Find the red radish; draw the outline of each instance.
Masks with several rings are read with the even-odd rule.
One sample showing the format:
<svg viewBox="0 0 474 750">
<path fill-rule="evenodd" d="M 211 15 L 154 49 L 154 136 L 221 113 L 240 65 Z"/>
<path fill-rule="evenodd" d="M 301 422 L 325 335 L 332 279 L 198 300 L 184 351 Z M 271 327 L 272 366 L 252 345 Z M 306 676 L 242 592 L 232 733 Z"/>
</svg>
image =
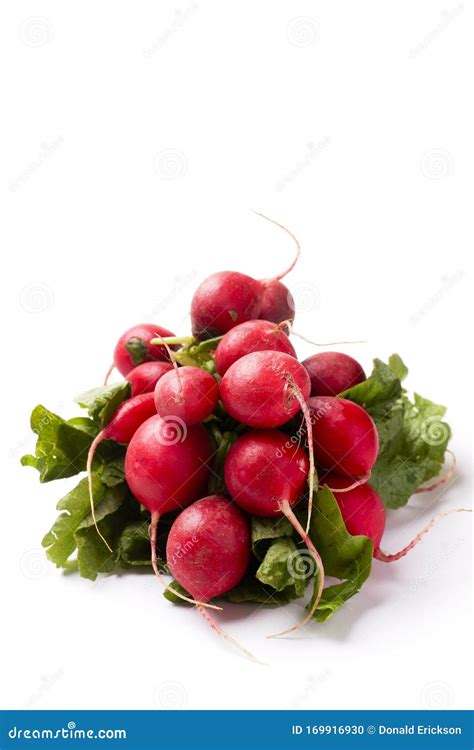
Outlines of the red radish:
<svg viewBox="0 0 474 750">
<path fill-rule="evenodd" d="M 208 277 L 200 284 L 193 297 L 191 306 L 192 334 L 199 338 L 210 338 L 224 334 L 240 323 L 261 317 L 262 303 L 266 296 L 266 308 L 271 315 L 282 315 L 283 307 L 281 302 L 282 288 L 287 289 L 280 282 L 283 277 L 292 270 L 298 259 L 300 251 L 299 243 L 292 233 L 282 225 L 259 212 L 254 213 L 281 228 L 295 241 L 297 248 L 296 256 L 288 269 L 275 277 L 258 281 L 242 273 L 229 271 L 218 272 Z M 287 310 L 283 319 L 294 318 L 294 306 L 289 315 Z M 273 316 L 267 319 L 273 320 Z"/>
<path fill-rule="evenodd" d="M 158 515 L 184 507 L 197 498 L 205 492 L 209 471 L 209 463 L 211 456 L 211 443 L 206 431 L 200 424 L 187 428 L 180 419 L 160 417 L 156 415 L 141 425 L 134 435 L 127 449 L 125 465 L 126 480 L 134 496 L 153 514 Z"/>
<path fill-rule="evenodd" d="M 211 495 L 197 501 L 183 511 L 173 523 L 167 541 L 166 554 L 168 566 L 175 579 L 197 600 L 206 602 L 227 592 L 240 582 L 249 564 L 251 547 L 249 525 L 241 512 L 225 497 L 218 495 Z M 218 634 L 238 648 L 254 661 L 255 657 L 224 631 L 204 609 L 199 603 L 198 610 Z"/>
<path fill-rule="evenodd" d="M 127 483 L 135 498 L 151 512 L 150 538 L 152 567 L 161 583 L 161 576 L 157 564 L 156 550 L 157 528 L 160 516 L 167 512 L 185 507 L 202 495 L 207 487 L 212 449 L 209 437 L 202 425 L 187 426 L 178 418 L 171 417 L 165 418 L 155 415 L 142 424 L 131 440 L 127 450 L 125 462 L 125 474 Z M 195 602 L 181 595 L 184 600 Z"/>
<path fill-rule="evenodd" d="M 352 387 L 366 380 L 365 372 L 357 361 L 346 354 L 335 352 L 321 352 L 313 355 L 301 362 L 308 372 L 311 382 L 311 396 L 335 396 Z"/>
<path fill-rule="evenodd" d="M 264 288 L 261 304 L 259 318 L 276 323 L 280 323 L 286 321 L 293 323 L 295 316 L 295 301 L 290 291 L 284 284 L 279 281 L 274 281 Z"/>
<path fill-rule="evenodd" d="M 218 495 L 211 495 L 195 502 L 184 510 L 174 522 L 169 533 L 166 550 L 167 563 L 174 578 L 195 598 L 206 602 L 228 591 L 240 582 L 247 568 L 250 558 L 250 534 L 248 522 L 241 512 L 225 497 Z"/>
<path fill-rule="evenodd" d="M 276 430 L 255 431 L 242 435 L 232 446 L 226 458 L 224 472 L 226 485 L 233 500 L 250 514 L 265 517 L 286 516 L 309 549 L 315 564 L 314 572 L 318 571 L 318 589 L 310 611 L 301 624 L 291 627 L 286 633 L 304 626 L 312 617 L 318 605 L 324 585 L 324 568 L 320 557 L 311 540 L 297 519 L 292 509 L 304 492 L 309 466 L 308 458 L 302 448 L 293 445 L 286 434 Z"/>
<path fill-rule="evenodd" d="M 259 282 L 247 275 L 238 272 L 222 271 L 211 275 L 202 282 L 193 296 L 191 307 L 192 333 L 199 338 L 208 338 L 224 334 L 235 326 L 245 321 L 258 318 L 262 294 L 262 290 Z"/>
<path fill-rule="evenodd" d="M 310 460 L 309 479 L 309 511 L 306 531 L 308 531 L 311 518 L 313 495 L 314 463 L 311 416 L 306 402 L 310 391 L 309 377 L 303 366 L 293 357 L 286 353 L 273 351 L 261 351 L 248 354 L 232 364 L 224 376 L 220 385 L 221 399 L 226 410 L 232 417 L 252 427 L 261 428 L 271 428 L 280 426 L 289 420 L 301 409 L 305 419 Z"/>
<path fill-rule="evenodd" d="M 232 364 L 243 356 L 252 352 L 265 350 L 280 351 L 296 358 L 296 353 L 286 333 L 280 328 L 267 320 L 251 320 L 243 323 L 231 329 L 220 341 L 215 352 L 215 363 L 218 372 L 222 377 Z"/>
<path fill-rule="evenodd" d="M 378 454 L 379 443 L 377 430 L 374 422 L 368 413 L 360 406 L 346 399 L 326 396 L 309 398 L 308 404 L 311 414 L 311 421 L 313 429 L 314 452 L 316 463 L 328 471 L 367 481 Z"/>
<path fill-rule="evenodd" d="M 160 378 L 174 368 L 170 362 L 156 361 L 151 361 L 142 363 L 129 372 L 126 379 L 131 383 L 131 392 L 133 397 L 140 394 L 153 392 L 156 384 Z"/>
<path fill-rule="evenodd" d="M 384 562 L 393 562 L 399 560 L 415 547 L 438 520 L 453 513 L 464 512 L 472 512 L 468 509 L 458 508 L 439 513 L 417 534 L 413 540 L 397 553 L 387 554 L 380 549 L 380 544 L 384 533 L 386 518 L 386 512 L 382 500 L 373 488 L 367 483 L 352 489 L 347 490 L 348 478 L 329 473 L 322 482 L 330 487 L 339 506 L 346 528 L 351 535 L 363 535 L 369 537 L 374 545 L 374 557 L 378 560 Z"/>
<path fill-rule="evenodd" d="M 167 373 L 157 382 L 154 395 L 156 410 L 161 417 L 175 416 L 187 425 L 193 425 L 202 421 L 212 413 L 216 407 L 219 397 L 219 388 L 215 379 L 205 370 L 192 366 L 182 366 Z"/>
<path fill-rule="evenodd" d="M 137 429 L 148 419 L 156 413 L 153 393 L 147 393 L 130 398 L 119 406 L 111 420 L 96 437 L 90 446 L 87 459 L 88 484 L 92 518 L 97 531 L 111 552 L 111 547 L 103 536 L 98 527 L 95 514 L 92 483 L 92 465 L 96 449 L 102 441 L 107 439 L 126 444 L 130 442 Z"/>
<path fill-rule="evenodd" d="M 157 336 L 164 337 L 175 336 L 172 332 L 165 328 L 153 324 L 145 323 L 136 325 L 124 332 L 117 342 L 114 352 L 114 366 L 125 376 L 138 365 L 146 361 L 159 360 L 167 360 L 168 356 L 165 347 L 158 345 L 151 345 L 150 341 Z"/>
<path fill-rule="evenodd" d="M 282 273 L 270 279 L 265 279 L 260 282 L 263 288 L 263 293 L 261 301 L 259 318 L 276 323 L 280 323 L 286 321 L 293 323 L 295 316 L 295 302 L 293 297 L 288 289 L 281 281 L 295 266 L 299 258 L 300 252 L 300 245 L 295 235 L 283 225 L 278 222 L 259 212 L 253 212 L 257 215 L 273 224 L 284 231 L 294 242 L 296 246 L 296 254 L 290 266 Z"/>
<path fill-rule="evenodd" d="M 257 351 L 245 355 L 231 365 L 223 377 L 220 388 L 222 402 L 227 412 L 235 419 L 249 426 L 260 428 L 270 428 L 282 425 L 299 411 L 300 403 L 296 395 L 296 388 L 300 391 L 304 400 L 308 399 L 310 391 L 310 379 L 304 367 L 292 356 L 283 352 L 269 351 Z"/>
<path fill-rule="evenodd" d="M 386 514 L 384 505 L 380 497 L 371 485 L 366 483 L 344 492 L 337 492 L 338 488 L 347 490 L 350 485 L 351 479 L 333 474 L 326 475 L 322 483 L 329 486 L 339 506 L 347 530 L 352 536 L 363 535 L 369 537 L 374 545 L 374 554 L 378 551 L 385 528 Z"/>
</svg>

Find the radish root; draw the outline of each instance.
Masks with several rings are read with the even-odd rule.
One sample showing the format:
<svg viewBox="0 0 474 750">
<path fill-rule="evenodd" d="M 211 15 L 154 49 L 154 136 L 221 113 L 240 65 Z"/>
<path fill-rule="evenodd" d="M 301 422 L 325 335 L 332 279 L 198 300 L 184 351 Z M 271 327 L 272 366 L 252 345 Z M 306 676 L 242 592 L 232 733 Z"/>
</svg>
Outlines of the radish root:
<svg viewBox="0 0 474 750">
<path fill-rule="evenodd" d="M 293 328 L 292 322 L 290 320 L 286 320 L 279 323 L 276 327 L 280 328 L 284 327 L 288 328 L 288 336 L 293 335 L 313 345 L 320 347 L 348 344 L 359 344 L 368 343 L 367 341 L 363 340 L 337 341 L 329 342 L 320 343 L 322 342 L 316 342 L 295 331 Z"/>
<path fill-rule="evenodd" d="M 112 363 L 108 370 L 104 380 L 104 385 L 108 385 L 108 381 L 114 369 L 115 365 L 116 364 Z"/>
<path fill-rule="evenodd" d="M 442 512 L 433 517 L 429 523 L 424 527 L 408 545 L 398 552 L 393 554 L 388 554 L 379 549 L 375 551 L 374 555 L 377 560 L 384 562 L 393 562 L 402 558 L 419 543 L 424 535 L 431 530 L 435 523 L 443 517 L 445 517 L 454 513 L 465 512 L 472 512 L 472 509 L 458 508 Z"/>
<path fill-rule="evenodd" d="M 431 485 L 423 487 L 418 488 L 415 493 L 416 494 L 426 492 L 430 492 L 439 487 L 445 484 L 450 480 L 454 473 L 456 468 L 456 456 L 451 450 L 447 449 L 446 452 L 450 454 L 451 458 L 451 464 L 447 471 L 441 478 Z"/>
<path fill-rule="evenodd" d="M 228 642 L 244 654 L 247 658 L 256 663 L 262 663 L 238 641 L 221 628 L 208 611 L 205 610 L 203 604 L 199 602 L 197 608 L 200 613 L 216 633 L 223 639 Z"/>
<path fill-rule="evenodd" d="M 318 588 L 310 610 L 304 619 L 299 623 L 279 633 L 267 636 L 269 638 L 275 638 L 283 636 L 296 631 L 304 627 L 312 618 L 320 601 L 324 585 L 325 576 L 323 563 L 320 556 L 311 540 L 299 522 L 292 509 L 288 501 L 282 501 L 279 507 L 281 511 L 286 517 L 303 540 L 311 554 L 315 562 L 318 579 Z"/>
<path fill-rule="evenodd" d="M 328 489 L 332 492 L 339 493 L 345 493 L 356 488 L 365 484 L 369 481 L 371 476 L 371 471 L 366 474 L 358 480 L 347 487 L 339 489 L 340 488 L 332 488 L 326 485 Z"/>
<path fill-rule="evenodd" d="M 283 230 L 286 234 L 292 238 L 296 245 L 296 254 L 290 266 L 282 273 L 272 278 L 263 280 L 262 283 L 268 286 L 283 279 L 287 274 L 293 270 L 299 258 L 301 252 L 300 243 L 293 233 L 282 224 L 260 212 L 256 211 L 252 209 L 254 213 Z"/>
<path fill-rule="evenodd" d="M 313 447 L 313 442 L 312 421 L 310 411 L 301 391 L 291 377 L 287 375 L 287 380 L 291 386 L 292 391 L 299 403 L 304 416 L 307 432 L 307 437 L 309 457 L 310 466 L 309 473 L 309 488 L 308 511 L 308 516 L 306 529 L 306 533 L 308 535 L 311 519 L 313 503 L 314 485 L 315 469 Z"/>
<path fill-rule="evenodd" d="M 160 516 L 158 512 L 153 512 L 151 515 L 150 534 L 151 552 L 151 561 L 154 572 L 160 583 L 164 587 L 164 592 L 171 591 L 174 595 L 183 600 L 199 607 L 205 607 L 219 611 L 223 611 L 221 607 L 207 603 L 197 601 L 186 596 L 173 589 L 170 588 L 170 585 L 166 585 L 163 580 L 157 564 L 156 546 L 157 538 L 157 529 Z"/>
<path fill-rule="evenodd" d="M 89 449 L 86 467 L 88 478 L 88 485 L 91 513 L 95 528 L 98 534 L 110 552 L 113 553 L 113 550 L 99 529 L 95 513 L 95 509 L 93 495 L 92 470 L 92 465 L 95 452 L 98 445 L 105 437 L 103 429 L 93 441 Z"/>
</svg>

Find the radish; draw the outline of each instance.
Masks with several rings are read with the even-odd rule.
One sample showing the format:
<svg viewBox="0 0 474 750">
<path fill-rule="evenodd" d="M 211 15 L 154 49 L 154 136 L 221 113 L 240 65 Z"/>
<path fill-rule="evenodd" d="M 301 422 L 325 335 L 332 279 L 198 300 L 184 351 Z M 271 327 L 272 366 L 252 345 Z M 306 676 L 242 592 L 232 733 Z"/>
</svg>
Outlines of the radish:
<svg viewBox="0 0 474 750">
<path fill-rule="evenodd" d="M 358 479 L 357 485 L 368 480 L 372 468 L 377 458 L 379 445 L 377 429 L 370 415 L 360 406 L 346 399 L 326 396 L 311 397 L 308 402 L 313 430 L 314 452 L 316 462 L 326 470 Z"/>
<path fill-rule="evenodd" d="M 161 417 L 176 417 L 182 420 L 185 425 L 194 425 L 208 417 L 216 408 L 219 396 L 219 388 L 215 379 L 205 370 L 192 366 L 178 367 L 167 373 L 157 382 L 154 393 L 156 410 Z"/>
<path fill-rule="evenodd" d="M 295 316 L 295 301 L 290 291 L 284 284 L 279 281 L 274 281 L 265 287 L 261 301 L 259 318 L 276 323 L 280 323 L 286 321 L 293 323 Z"/>
<path fill-rule="evenodd" d="M 284 272 L 273 278 L 267 279 L 260 282 L 263 288 L 263 293 L 261 298 L 259 318 L 276 323 L 280 323 L 286 321 L 293 323 L 295 316 L 295 301 L 289 290 L 281 281 L 295 266 L 298 260 L 300 253 L 300 244 L 296 237 L 283 225 L 259 212 L 254 212 L 259 216 L 274 224 L 285 232 L 294 242 L 296 246 L 296 254 L 290 266 Z"/>
<path fill-rule="evenodd" d="M 193 296 L 191 307 L 192 333 L 198 338 L 209 338 L 222 335 L 241 323 L 261 317 L 263 299 L 266 298 L 265 309 L 273 322 L 280 322 L 283 309 L 281 302 L 282 290 L 287 289 L 280 282 L 293 268 L 297 261 L 300 253 L 299 243 L 292 233 L 282 225 L 259 212 L 254 213 L 281 228 L 295 241 L 297 248 L 296 256 L 287 270 L 275 277 L 258 281 L 249 276 L 238 272 L 228 271 L 214 273 L 202 282 Z M 286 311 L 283 319 L 294 318 L 294 307 Z M 275 321 L 273 316 L 278 317 Z"/>
<path fill-rule="evenodd" d="M 286 353 L 273 351 L 258 351 L 246 355 L 232 364 L 225 374 L 220 385 L 221 400 L 227 412 L 238 421 L 255 428 L 271 428 L 280 426 L 289 420 L 301 409 L 305 420 L 310 461 L 309 478 L 309 509 L 306 532 L 308 531 L 311 519 L 313 495 L 314 465 L 311 414 L 306 403 L 310 392 L 310 380 L 305 368 L 293 357 Z"/>
<path fill-rule="evenodd" d="M 298 412 L 301 406 L 297 396 L 298 390 L 305 402 L 310 396 L 310 379 L 305 369 L 292 355 L 275 351 L 256 351 L 248 354 L 235 361 L 226 372 L 220 385 L 221 397 L 225 409 L 233 418 L 249 426 L 259 428 L 272 428 L 282 425 Z"/>
<path fill-rule="evenodd" d="M 112 549 L 100 531 L 96 519 L 93 497 L 92 476 L 92 465 L 96 449 L 102 441 L 108 439 L 120 443 L 128 444 L 137 430 L 147 419 L 156 414 L 154 399 L 154 394 L 148 393 L 132 397 L 119 406 L 111 420 L 94 439 L 89 449 L 86 468 L 88 477 L 89 496 L 92 516 L 96 530 L 108 548 L 112 553 Z"/>
<path fill-rule="evenodd" d="M 215 363 L 218 372 L 222 377 L 233 363 L 248 353 L 265 350 L 280 351 L 296 358 L 296 353 L 286 333 L 280 328 L 267 320 L 252 320 L 240 324 L 226 333 L 220 341 L 215 351 Z"/>
<path fill-rule="evenodd" d="M 198 601 L 204 603 L 227 592 L 239 583 L 243 577 L 249 564 L 251 548 L 249 525 L 241 512 L 226 498 L 220 495 L 211 495 L 198 500 L 182 512 L 173 523 L 168 536 L 166 550 L 167 564 L 174 578 Z M 256 661 L 255 657 L 224 631 L 205 610 L 202 605 L 198 603 L 198 609 L 214 630 L 222 637 L 244 652 L 246 656 Z"/>
<path fill-rule="evenodd" d="M 348 532 L 353 536 L 362 535 L 369 537 L 374 545 L 374 556 L 378 550 L 385 529 L 386 513 L 384 505 L 380 497 L 371 485 L 367 483 L 357 486 L 350 490 L 347 489 L 351 482 L 349 478 L 332 474 L 325 476 L 321 483 L 329 486 L 337 502 L 343 519 Z M 338 492 L 338 490 L 346 490 L 345 492 Z"/>
<path fill-rule="evenodd" d="M 325 352 L 312 355 L 302 362 L 310 377 L 311 383 L 311 396 L 335 396 L 352 387 L 366 380 L 365 372 L 356 360 L 346 354 L 335 352 Z"/>
<path fill-rule="evenodd" d="M 174 578 L 196 599 L 208 601 L 225 593 L 239 583 L 243 577 L 250 560 L 250 534 L 248 522 L 241 512 L 225 497 L 218 495 L 211 495 L 195 502 L 180 513 L 172 526 L 167 540 L 166 553 L 168 566 Z"/>
<path fill-rule="evenodd" d="M 155 415 L 141 425 L 130 441 L 125 458 L 125 473 L 127 484 L 135 497 L 151 514 L 150 536 L 152 568 L 161 583 L 161 577 L 157 564 L 156 550 L 157 528 L 160 516 L 167 512 L 183 508 L 204 494 L 207 488 L 212 450 L 209 436 L 202 425 L 186 426 L 181 419 L 174 417 L 162 417 Z M 193 601 L 181 596 L 187 601 Z"/>
<path fill-rule="evenodd" d="M 393 562 L 399 560 L 415 547 L 438 520 L 453 513 L 464 512 L 471 512 L 471 509 L 458 508 L 438 513 L 405 547 L 396 553 L 388 554 L 379 549 L 385 528 L 386 516 L 385 508 L 381 499 L 377 493 L 368 483 L 352 488 L 348 488 L 348 478 L 330 474 L 325 476 L 323 483 L 329 486 L 338 504 L 348 532 L 352 535 L 363 535 L 369 537 L 374 545 L 374 557 L 378 560 L 384 562 Z"/>
<path fill-rule="evenodd" d="M 124 377 L 138 365 L 147 361 L 168 359 L 166 350 L 163 346 L 157 345 L 151 345 L 150 341 L 157 336 L 165 337 L 174 336 L 172 332 L 165 328 L 152 324 L 145 323 L 136 325 L 124 332 L 117 342 L 114 352 L 114 361 L 109 370 L 106 377 L 105 382 L 107 382 L 109 375 L 115 366 Z"/>
<path fill-rule="evenodd" d="M 249 276 L 238 272 L 222 271 L 211 275 L 200 284 L 193 297 L 191 307 L 192 333 L 198 338 L 209 338 L 224 334 L 236 325 L 248 320 L 258 318 L 260 307 L 262 292 L 261 284 Z"/>
<path fill-rule="evenodd" d="M 304 450 L 289 443 L 287 435 L 277 430 L 256 430 L 244 434 L 232 445 L 226 458 L 224 472 L 226 485 L 233 500 L 250 514 L 265 517 L 286 516 L 308 548 L 313 558 L 318 576 L 318 590 L 309 613 L 300 624 L 289 629 L 286 633 L 304 626 L 312 617 L 319 603 L 324 584 L 324 568 L 320 557 L 310 538 L 299 522 L 292 509 L 304 492 L 309 468 L 309 461 Z"/>
<path fill-rule="evenodd" d="M 156 361 L 149 361 L 137 366 L 127 374 L 127 379 L 131 384 L 131 392 L 133 396 L 145 393 L 153 392 L 156 384 L 161 377 L 174 368 L 170 362 Z"/>
</svg>

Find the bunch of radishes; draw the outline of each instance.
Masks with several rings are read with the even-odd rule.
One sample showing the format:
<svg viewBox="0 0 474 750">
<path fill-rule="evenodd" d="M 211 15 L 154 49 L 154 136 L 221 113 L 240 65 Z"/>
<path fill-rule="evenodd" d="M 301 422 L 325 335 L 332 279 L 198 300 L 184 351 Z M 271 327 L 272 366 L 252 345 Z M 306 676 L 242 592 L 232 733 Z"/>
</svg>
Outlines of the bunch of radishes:
<svg viewBox="0 0 474 750">
<path fill-rule="evenodd" d="M 92 472 L 95 450 L 104 439 L 127 445 L 124 476 L 134 499 L 150 512 L 151 564 L 160 578 L 156 551 L 157 529 L 161 515 L 180 510 L 170 529 L 166 545 L 166 566 L 185 592 L 175 594 L 194 604 L 222 635 L 208 608 L 218 609 L 212 600 L 231 590 L 245 577 L 251 554 L 250 517 L 287 518 L 312 556 L 317 585 L 306 616 L 297 628 L 309 621 L 318 607 L 324 584 L 324 565 L 309 534 L 315 490 L 326 484 L 336 499 L 348 532 L 371 539 L 377 559 L 388 561 L 404 555 L 411 545 L 392 557 L 379 550 L 386 519 L 383 501 L 368 482 L 378 455 L 379 439 L 375 422 L 363 407 L 338 395 L 367 379 L 362 368 L 354 358 L 338 352 L 317 353 L 300 363 L 290 339 L 295 312 L 293 297 L 281 281 L 285 274 L 261 282 L 238 272 L 218 272 L 204 280 L 194 294 L 191 307 L 192 336 L 179 337 L 157 324 L 143 324 L 132 327 L 121 336 L 115 348 L 113 366 L 129 381 L 131 396 L 121 404 L 90 446 L 87 463 L 92 516 L 95 520 Z M 227 420 L 232 426 L 224 440 L 216 425 Z M 104 543 L 110 545 L 95 523 Z"/>
</svg>

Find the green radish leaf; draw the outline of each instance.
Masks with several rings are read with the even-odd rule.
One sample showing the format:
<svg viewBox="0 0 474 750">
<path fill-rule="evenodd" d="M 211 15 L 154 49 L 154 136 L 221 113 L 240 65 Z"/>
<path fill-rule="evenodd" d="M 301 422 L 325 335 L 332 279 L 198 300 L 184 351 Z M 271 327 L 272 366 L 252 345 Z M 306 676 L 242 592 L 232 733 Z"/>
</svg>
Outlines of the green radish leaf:
<svg viewBox="0 0 474 750">
<path fill-rule="evenodd" d="M 50 531 L 43 537 L 42 544 L 46 549 L 47 557 L 60 568 L 65 566 L 68 559 L 76 548 L 75 532 L 79 525 L 90 513 L 90 504 L 87 477 L 80 481 L 78 485 L 57 503 L 57 510 L 61 511 Z M 97 512 L 105 494 L 106 488 L 102 483 L 98 475 L 94 473 L 92 482 L 94 499 Z"/>
<path fill-rule="evenodd" d="M 369 480 L 381 497 L 386 507 L 394 509 L 403 506 L 422 484 L 439 475 L 444 464 L 446 451 L 451 434 L 449 426 L 442 418 L 446 411 L 444 407 L 415 394 L 412 401 L 401 385 L 401 379 L 406 377 L 408 370 L 399 356 L 394 353 L 389 359 L 389 366 L 376 359 L 372 373 L 368 379 L 340 395 L 364 407 L 374 420 L 378 431 L 380 442 L 379 455 Z"/>
<path fill-rule="evenodd" d="M 88 450 L 93 438 L 97 432 L 97 427 L 92 420 L 82 418 L 67 421 L 40 405 L 33 410 L 31 417 L 31 428 L 38 436 L 34 455 L 24 455 L 21 460 L 22 466 L 32 466 L 39 471 L 42 483 L 75 475 L 85 470 Z"/>
<path fill-rule="evenodd" d="M 282 591 L 288 587 L 293 586 L 297 596 L 303 596 L 310 577 L 312 577 L 311 570 L 304 566 L 305 554 L 303 550 L 298 550 L 292 539 L 283 537 L 274 541 L 269 547 L 261 564 L 256 573 L 256 578 L 262 583 L 278 591 Z"/>
<path fill-rule="evenodd" d="M 271 541 L 283 537 L 293 537 L 293 528 L 288 520 L 283 517 L 269 518 L 251 517 L 251 536 L 253 553 L 259 560 L 263 559 Z"/>
<path fill-rule="evenodd" d="M 370 482 L 382 498 L 386 507 L 394 509 L 403 506 L 422 484 L 438 476 L 444 465 L 446 451 L 451 434 L 450 426 L 442 419 L 447 409 L 415 394 L 413 402 L 404 396 L 402 400 L 403 417 L 401 427 L 392 437 L 391 441 L 384 446 L 373 469 Z"/>
<path fill-rule="evenodd" d="M 281 591 L 277 591 L 269 586 L 264 585 L 254 577 L 247 576 L 231 590 L 220 597 L 232 603 L 256 603 L 264 605 L 282 606 L 295 599 L 302 595 L 296 591 L 294 586 L 289 586 Z"/>
<path fill-rule="evenodd" d="M 130 515 L 130 510 L 125 502 L 129 495 L 127 486 L 123 484 L 112 488 L 106 488 L 101 501 L 96 509 L 96 517 L 100 531 L 113 550 L 112 554 L 97 532 L 90 512 L 86 515 L 76 528 L 74 538 L 77 549 L 77 562 L 80 575 L 94 581 L 99 573 L 111 572 L 115 569 L 118 557 L 117 546 L 117 541 L 123 527 Z"/>
<path fill-rule="evenodd" d="M 389 366 L 395 374 L 401 382 L 405 379 L 408 374 L 408 369 L 398 354 L 392 354 L 389 358 Z"/>
<path fill-rule="evenodd" d="M 366 536 L 353 536 L 347 531 L 337 502 L 328 487 L 324 487 L 315 494 L 309 533 L 311 539 L 321 557 L 326 575 L 343 580 L 343 584 L 327 587 L 323 592 L 322 598 L 314 615 L 315 620 L 324 621 L 349 599 L 357 593 L 370 574 L 373 555 L 373 542 Z M 317 579 L 316 577 L 313 598 L 317 589 Z"/>
<path fill-rule="evenodd" d="M 115 413 L 119 405 L 130 397 L 131 389 L 131 385 L 127 380 L 119 383 L 97 387 L 80 395 L 74 400 L 82 407 L 88 409 L 89 416 L 103 428 L 110 420 Z"/>
</svg>

